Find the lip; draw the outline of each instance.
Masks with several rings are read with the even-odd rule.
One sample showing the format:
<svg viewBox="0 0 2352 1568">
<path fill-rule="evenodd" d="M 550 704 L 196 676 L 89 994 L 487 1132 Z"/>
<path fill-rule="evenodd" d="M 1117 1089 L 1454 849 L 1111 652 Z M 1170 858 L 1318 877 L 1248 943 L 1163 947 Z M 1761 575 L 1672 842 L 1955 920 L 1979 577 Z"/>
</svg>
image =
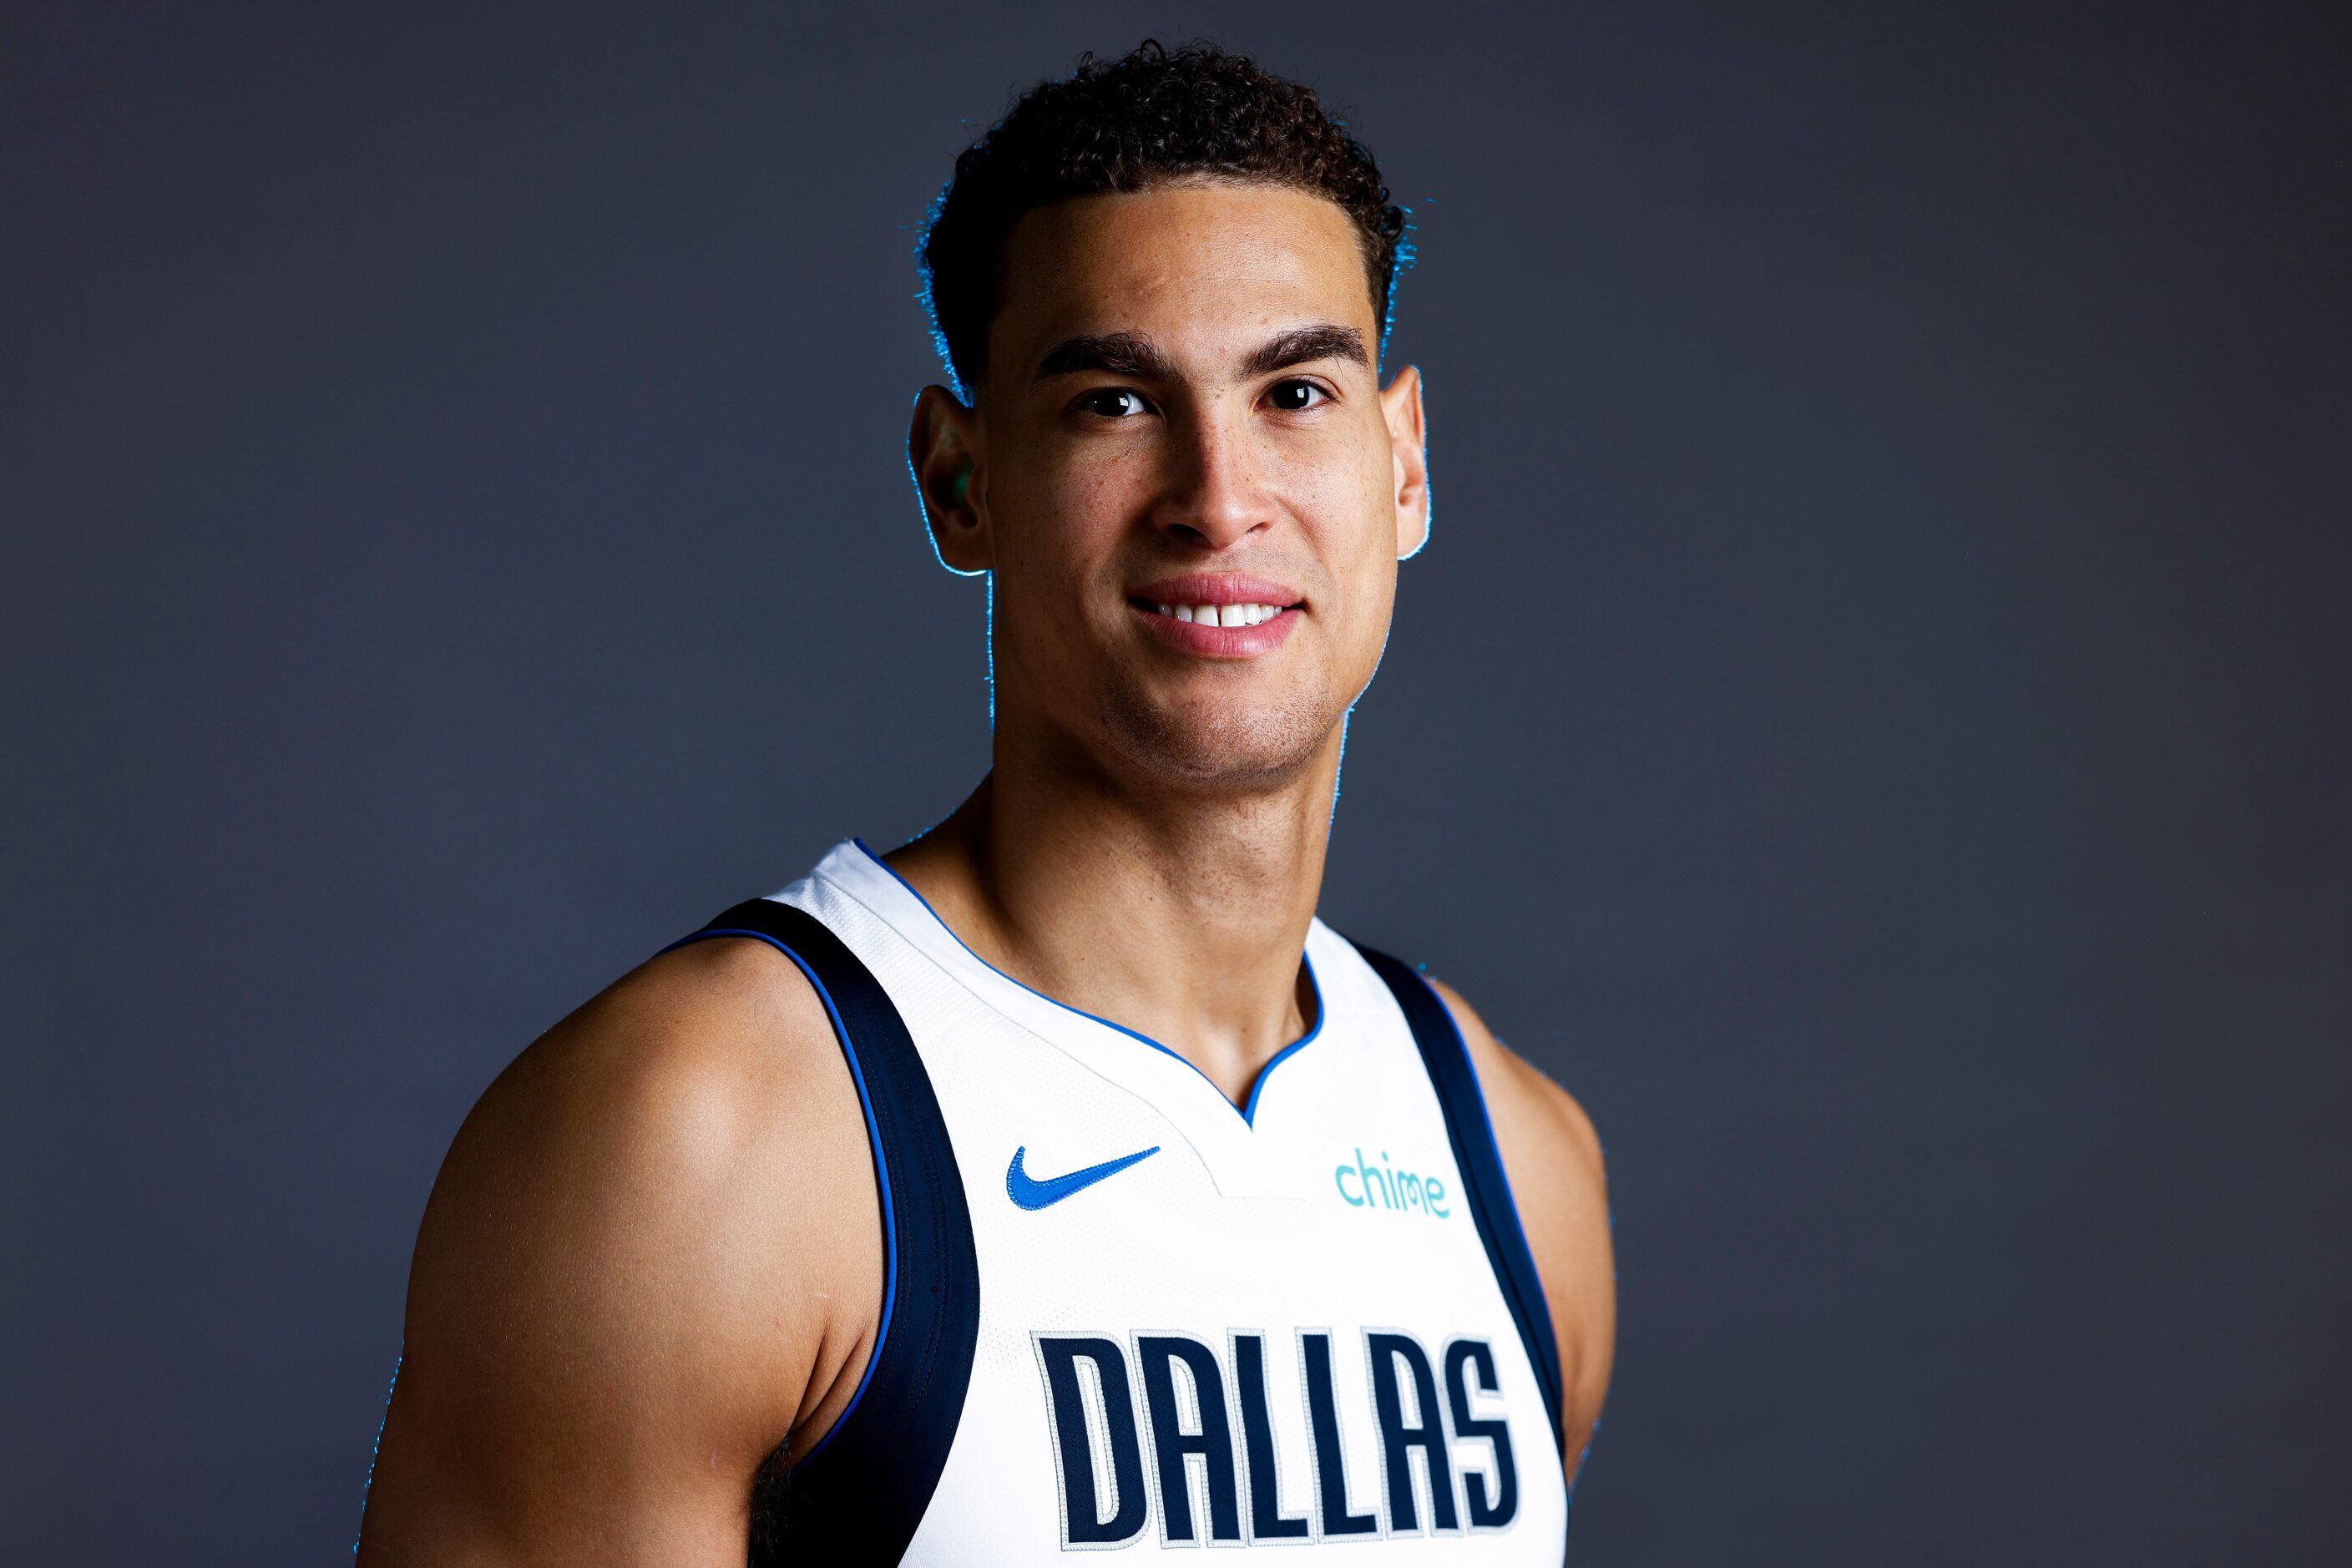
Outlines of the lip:
<svg viewBox="0 0 2352 1568">
<path fill-rule="evenodd" d="M 1194 656 L 1222 658 L 1251 658 L 1268 654 L 1284 643 L 1305 614 L 1302 597 L 1294 588 L 1265 576 L 1237 574 L 1190 574 L 1151 582 L 1129 590 L 1129 607 L 1155 636 L 1175 647 Z M 1159 614 L 1154 604 L 1216 605 L 1260 604 L 1284 606 L 1274 618 L 1253 626 L 1207 626 Z"/>
<path fill-rule="evenodd" d="M 1128 597 L 1158 603 L 1201 605 L 1266 604 L 1286 607 L 1300 605 L 1303 596 L 1288 585 L 1270 578 L 1242 573 L 1188 574 L 1138 585 L 1128 590 Z"/>
</svg>

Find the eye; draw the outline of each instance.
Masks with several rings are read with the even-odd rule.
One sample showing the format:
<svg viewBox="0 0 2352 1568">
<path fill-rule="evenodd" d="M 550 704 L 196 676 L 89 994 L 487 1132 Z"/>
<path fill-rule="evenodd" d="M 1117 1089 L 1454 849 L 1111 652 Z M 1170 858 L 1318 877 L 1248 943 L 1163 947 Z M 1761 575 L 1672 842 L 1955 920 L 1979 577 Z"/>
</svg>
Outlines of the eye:
<svg viewBox="0 0 2352 1568">
<path fill-rule="evenodd" d="M 1110 419 L 1120 419 L 1148 412 L 1149 405 L 1139 393 L 1129 389 L 1106 387 L 1084 394 L 1078 400 L 1078 406 L 1096 416 Z"/>
<path fill-rule="evenodd" d="M 1277 410 L 1286 412 L 1300 412 L 1331 400 L 1328 393 L 1320 385 L 1306 380 L 1293 379 L 1276 384 L 1267 394 L 1269 404 Z"/>
</svg>

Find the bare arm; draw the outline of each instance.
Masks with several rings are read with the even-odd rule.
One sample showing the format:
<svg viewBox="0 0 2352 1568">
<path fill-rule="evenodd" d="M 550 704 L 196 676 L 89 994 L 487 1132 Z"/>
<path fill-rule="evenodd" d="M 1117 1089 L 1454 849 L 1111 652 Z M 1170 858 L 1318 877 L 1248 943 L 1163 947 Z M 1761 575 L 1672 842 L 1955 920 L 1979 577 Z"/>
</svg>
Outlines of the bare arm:
<svg viewBox="0 0 2352 1568">
<path fill-rule="evenodd" d="M 746 1556 L 751 1493 L 761 1468 L 781 1443 L 803 1452 L 846 1404 L 870 1352 L 882 1291 L 881 1224 L 866 1134 L 848 1070 L 821 1001 L 787 959 L 757 942 L 717 938 L 653 961 L 589 1004 L 517 1058 L 468 1116 L 435 1184 L 413 1264 L 403 1362 L 363 1523 L 362 1564 L 740 1564 Z"/>
<path fill-rule="evenodd" d="M 1478 1076 L 1513 1195 L 1548 1300 L 1559 1347 L 1565 1407 L 1563 1415 L 1570 1482 L 1604 1402 L 1612 1367 L 1615 1325 L 1615 1278 L 1601 1152 L 1595 1128 L 1572 1097 L 1496 1039 L 1469 1005 L 1450 987 L 1432 981 L 1460 1026 Z"/>
</svg>

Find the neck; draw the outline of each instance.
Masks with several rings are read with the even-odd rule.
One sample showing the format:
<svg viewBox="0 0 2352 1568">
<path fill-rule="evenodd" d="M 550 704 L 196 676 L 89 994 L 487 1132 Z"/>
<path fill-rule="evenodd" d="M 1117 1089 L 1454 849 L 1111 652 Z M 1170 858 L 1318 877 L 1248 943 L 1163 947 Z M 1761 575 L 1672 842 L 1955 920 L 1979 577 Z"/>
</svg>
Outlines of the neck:
<svg viewBox="0 0 2352 1568">
<path fill-rule="evenodd" d="M 1171 789 L 1120 777 L 1053 746 L 1021 744 L 999 731 L 992 772 L 946 823 L 887 858 L 979 956 L 1034 990 L 1151 1037 L 1192 1063 L 1238 1105 L 1266 1061 L 1311 1026 L 1315 1003 L 1301 958 L 1321 882 L 1339 759 L 1339 736 L 1296 774 L 1241 792 Z"/>
</svg>

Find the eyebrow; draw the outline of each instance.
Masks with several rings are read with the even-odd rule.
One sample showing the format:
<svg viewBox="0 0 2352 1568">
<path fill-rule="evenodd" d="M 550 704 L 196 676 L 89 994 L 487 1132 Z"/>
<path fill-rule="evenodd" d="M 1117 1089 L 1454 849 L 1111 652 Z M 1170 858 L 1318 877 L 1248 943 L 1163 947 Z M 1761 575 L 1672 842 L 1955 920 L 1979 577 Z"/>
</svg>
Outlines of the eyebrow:
<svg viewBox="0 0 2352 1568">
<path fill-rule="evenodd" d="M 1164 381 L 1179 380 L 1174 365 L 1148 334 L 1130 331 L 1072 337 L 1055 345 L 1043 356 L 1034 378 L 1039 383 L 1087 370 Z M 1363 334 L 1356 328 L 1332 323 L 1320 323 L 1283 331 L 1255 349 L 1241 367 L 1244 380 L 1316 360 L 1335 359 L 1370 367 Z"/>
<path fill-rule="evenodd" d="M 1173 365 L 1148 335 L 1137 332 L 1118 331 L 1070 338 L 1055 345 L 1041 360 L 1034 380 L 1041 382 L 1085 371 L 1097 371 L 1145 379 L 1176 380 Z"/>
<path fill-rule="evenodd" d="M 1328 322 L 1287 331 L 1269 340 L 1252 353 L 1244 367 L 1244 378 L 1255 377 L 1312 361 L 1328 359 L 1346 361 L 1369 369 L 1370 361 L 1362 333 L 1355 328 Z"/>
</svg>

